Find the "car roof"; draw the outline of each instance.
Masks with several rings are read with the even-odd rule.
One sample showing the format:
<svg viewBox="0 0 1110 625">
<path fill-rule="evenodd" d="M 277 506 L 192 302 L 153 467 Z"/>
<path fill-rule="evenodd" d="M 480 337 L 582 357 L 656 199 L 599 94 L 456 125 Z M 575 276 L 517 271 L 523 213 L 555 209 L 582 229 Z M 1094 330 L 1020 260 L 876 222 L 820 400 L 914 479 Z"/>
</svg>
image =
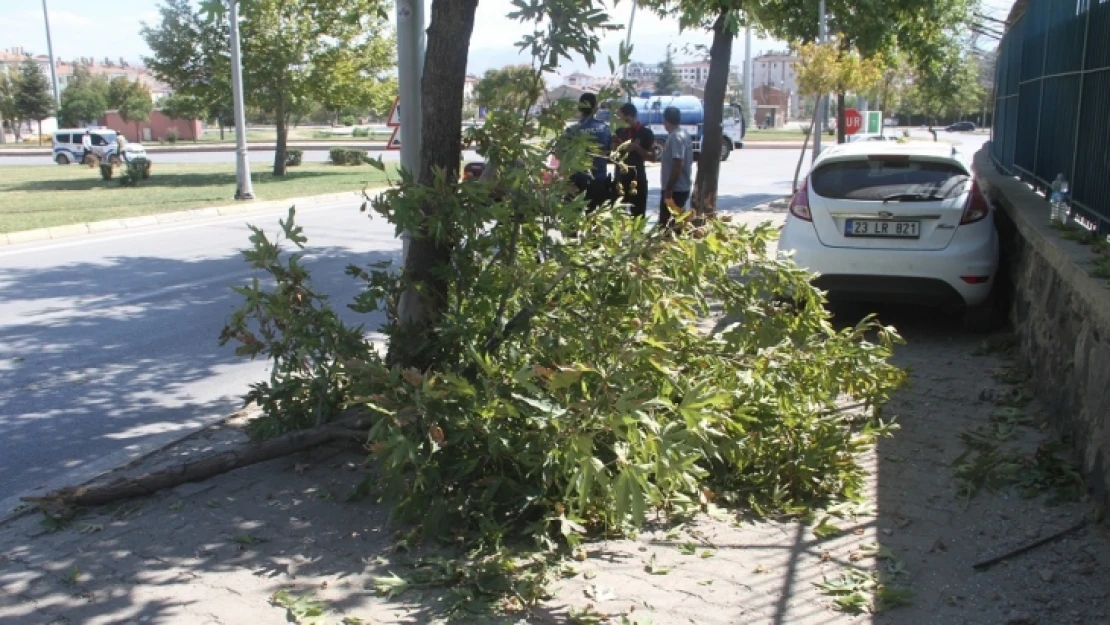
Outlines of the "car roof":
<svg viewBox="0 0 1110 625">
<path fill-rule="evenodd" d="M 108 128 L 74 128 L 70 129 L 61 129 L 55 130 L 53 134 L 82 134 L 87 131 L 91 133 L 115 133 L 118 131 Z"/>
<path fill-rule="evenodd" d="M 880 155 L 895 155 L 916 156 L 940 160 L 952 160 L 967 166 L 967 162 L 959 150 L 951 144 L 924 140 L 916 141 L 912 140 L 904 143 L 893 141 L 859 141 L 835 145 L 822 152 L 817 163 L 821 163 L 830 160 L 850 159 Z"/>
</svg>

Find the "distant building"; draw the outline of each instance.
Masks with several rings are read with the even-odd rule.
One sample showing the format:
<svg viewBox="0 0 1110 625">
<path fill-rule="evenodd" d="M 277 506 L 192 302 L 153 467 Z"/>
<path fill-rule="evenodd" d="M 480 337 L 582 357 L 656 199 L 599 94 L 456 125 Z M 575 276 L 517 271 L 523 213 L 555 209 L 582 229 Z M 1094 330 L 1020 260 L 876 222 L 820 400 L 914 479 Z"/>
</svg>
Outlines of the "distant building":
<svg viewBox="0 0 1110 625">
<path fill-rule="evenodd" d="M 77 67 L 85 66 L 91 74 L 103 76 L 109 80 L 119 77 L 124 77 L 131 81 L 138 81 L 150 90 L 155 103 L 173 92 L 167 85 L 157 81 L 145 67 L 133 65 L 122 59 L 114 60 L 106 58 L 100 61 L 90 57 L 82 57 L 71 62 L 55 59 L 55 65 L 59 90 L 64 92 Z M 11 48 L 6 50 L 0 50 L 0 73 L 11 74 L 18 71 L 19 66 L 27 56 L 31 56 L 42 68 L 45 75 L 50 79 L 50 61 L 47 55 L 31 55 L 22 48 Z"/>
<path fill-rule="evenodd" d="M 163 141 L 171 130 L 177 133 L 178 139 L 192 141 L 202 137 L 204 131 L 202 122 L 198 120 L 187 120 L 170 118 L 159 110 L 152 111 L 149 122 L 130 123 L 124 122 L 117 112 L 113 110 L 106 113 L 99 121 L 100 126 L 109 128 L 121 134 L 130 141 L 135 142 Z"/>
<path fill-rule="evenodd" d="M 582 89 L 592 87 L 600 80 L 592 76 L 579 72 L 575 72 L 565 77 L 564 82 L 566 86 Z"/>
<path fill-rule="evenodd" d="M 796 65 L 800 62 L 801 58 L 788 51 L 775 51 L 765 53 L 753 59 L 753 89 L 760 87 L 772 87 L 789 95 L 790 108 L 795 111 L 800 110 L 800 95 L 798 90 Z"/>
<path fill-rule="evenodd" d="M 757 125 L 763 127 L 769 120 L 772 127 L 782 127 L 786 121 L 790 119 L 796 109 L 792 108 L 790 94 L 774 87 L 761 85 L 753 88 L 752 95 L 755 107 L 755 120 Z"/>
</svg>

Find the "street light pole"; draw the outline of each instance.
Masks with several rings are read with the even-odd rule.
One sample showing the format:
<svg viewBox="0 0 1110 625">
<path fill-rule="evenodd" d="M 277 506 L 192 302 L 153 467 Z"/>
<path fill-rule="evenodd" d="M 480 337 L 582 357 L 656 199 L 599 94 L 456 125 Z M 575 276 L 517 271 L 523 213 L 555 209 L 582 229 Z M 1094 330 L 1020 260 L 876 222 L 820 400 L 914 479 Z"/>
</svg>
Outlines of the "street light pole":
<svg viewBox="0 0 1110 625">
<path fill-rule="evenodd" d="M 752 124 L 755 119 L 755 114 L 753 96 L 754 66 L 752 56 L 752 35 L 751 28 L 749 25 L 746 30 L 745 39 L 744 94 L 745 118 L 746 124 Z"/>
<path fill-rule="evenodd" d="M 630 48 L 634 21 L 637 7 L 637 2 L 633 0 L 631 6 L 631 10 L 626 38 L 625 46 L 626 50 Z M 628 63 L 625 63 L 623 69 L 623 75 L 622 79 L 626 82 L 628 78 Z M 627 95 L 630 102 L 632 100 L 633 94 L 631 92 Z"/>
<path fill-rule="evenodd" d="M 816 161 L 822 150 L 821 141 L 827 116 L 826 104 L 827 100 L 826 94 L 819 94 L 816 104 L 816 115 L 817 121 L 814 126 L 814 141 L 812 155 L 812 160 Z M 826 5 L 825 0 L 820 0 L 819 5 L 819 39 L 822 44 L 827 42 L 827 34 Z"/>
<path fill-rule="evenodd" d="M 417 179 L 420 173 L 420 152 L 422 137 L 422 102 L 421 83 L 425 52 L 424 11 L 424 0 L 397 0 L 396 5 L 398 66 L 401 160 L 402 167 Z M 411 234 L 407 230 L 402 234 L 403 258 L 407 258 Z"/>
<path fill-rule="evenodd" d="M 51 76 L 56 107 L 60 110 L 61 103 L 60 100 L 60 93 L 56 69 L 55 59 L 52 46 L 52 40 L 48 14 L 47 0 L 42 0 L 47 41 Z"/>
<path fill-rule="evenodd" d="M 254 199 L 246 142 L 246 129 L 245 110 L 243 98 L 242 71 L 240 53 L 238 0 L 229 0 L 230 36 L 234 117 L 236 127 L 236 167 L 237 187 L 235 199 L 240 200 L 250 200 Z"/>
</svg>

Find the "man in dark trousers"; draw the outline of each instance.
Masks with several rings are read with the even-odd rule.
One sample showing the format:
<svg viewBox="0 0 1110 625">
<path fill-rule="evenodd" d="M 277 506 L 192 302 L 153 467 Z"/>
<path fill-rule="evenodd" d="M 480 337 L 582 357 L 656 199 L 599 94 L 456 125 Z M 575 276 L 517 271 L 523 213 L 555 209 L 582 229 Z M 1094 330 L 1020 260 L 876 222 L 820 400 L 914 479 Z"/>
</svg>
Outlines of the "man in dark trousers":
<svg viewBox="0 0 1110 625">
<path fill-rule="evenodd" d="M 642 125 L 638 119 L 638 110 L 633 103 L 625 103 L 618 111 L 618 116 L 627 126 L 617 131 L 618 141 L 622 144 L 628 143 L 627 156 L 624 162 L 626 169 L 618 168 L 617 178 L 623 190 L 624 199 L 631 205 L 630 213 L 634 217 L 644 217 L 646 213 L 648 193 L 648 183 L 646 169 L 646 162 L 653 160 L 654 133 L 649 128 Z"/>
<path fill-rule="evenodd" d="M 573 127 L 570 132 L 587 134 L 594 143 L 591 171 L 574 174 L 571 178 L 580 191 L 585 191 L 589 204 L 589 210 L 594 210 L 609 198 L 608 154 L 611 142 L 611 132 L 609 126 L 595 117 L 598 107 L 597 96 L 592 93 L 586 93 L 580 96 L 578 108 L 581 114 L 581 121 Z"/>
<path fill-rule="evenodd" d="M 691 138 L 681 126 L 681 113 L 678 108 L 669 107 L 664 110 L 664 125 L 669 134 L 660 155 L 662 194 L 659 218 L 659 226 L 669 226 L 673 220 L 672 210 L 682 211 L 690 197 L 693 155 Z"/>
</svg>

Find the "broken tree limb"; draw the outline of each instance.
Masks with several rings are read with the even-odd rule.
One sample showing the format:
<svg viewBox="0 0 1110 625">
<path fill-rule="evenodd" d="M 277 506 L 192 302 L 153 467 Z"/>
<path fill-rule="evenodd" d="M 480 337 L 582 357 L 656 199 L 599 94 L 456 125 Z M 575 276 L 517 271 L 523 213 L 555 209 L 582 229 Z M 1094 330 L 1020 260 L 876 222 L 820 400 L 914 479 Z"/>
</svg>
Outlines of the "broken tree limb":
<svg viewBox="0 0 1110 625">
<path fill-rule="evenodd" d="M 1087 522 L 1086 517 L 1076 524 L 1049 536 L 999 556 L 990 559 L 973 565 L 973 569 L 980 571 L 986 570 L 998 563 L 1022 554 L 1066 536 L 1079 530 L 1086 526 Z"/>
<path fill-rule="evenodd" d="M 327 424 L 323 427 L 293 432 L 261 442 L 243 444 L 237 448 L 134 477 L 117 479 L 103 484 L 62 488 L 38 497 L 22 497 L 23 501 L 40 505 L 63 506 L 97 506 L 124 499 L 144 496 L 187 483 L 202 481 L 230 471 L 312 448 L 332 441 L 351 438 L 356 430 L 369 427 L 370 417 L 356 416 Z"/>
</svg>

